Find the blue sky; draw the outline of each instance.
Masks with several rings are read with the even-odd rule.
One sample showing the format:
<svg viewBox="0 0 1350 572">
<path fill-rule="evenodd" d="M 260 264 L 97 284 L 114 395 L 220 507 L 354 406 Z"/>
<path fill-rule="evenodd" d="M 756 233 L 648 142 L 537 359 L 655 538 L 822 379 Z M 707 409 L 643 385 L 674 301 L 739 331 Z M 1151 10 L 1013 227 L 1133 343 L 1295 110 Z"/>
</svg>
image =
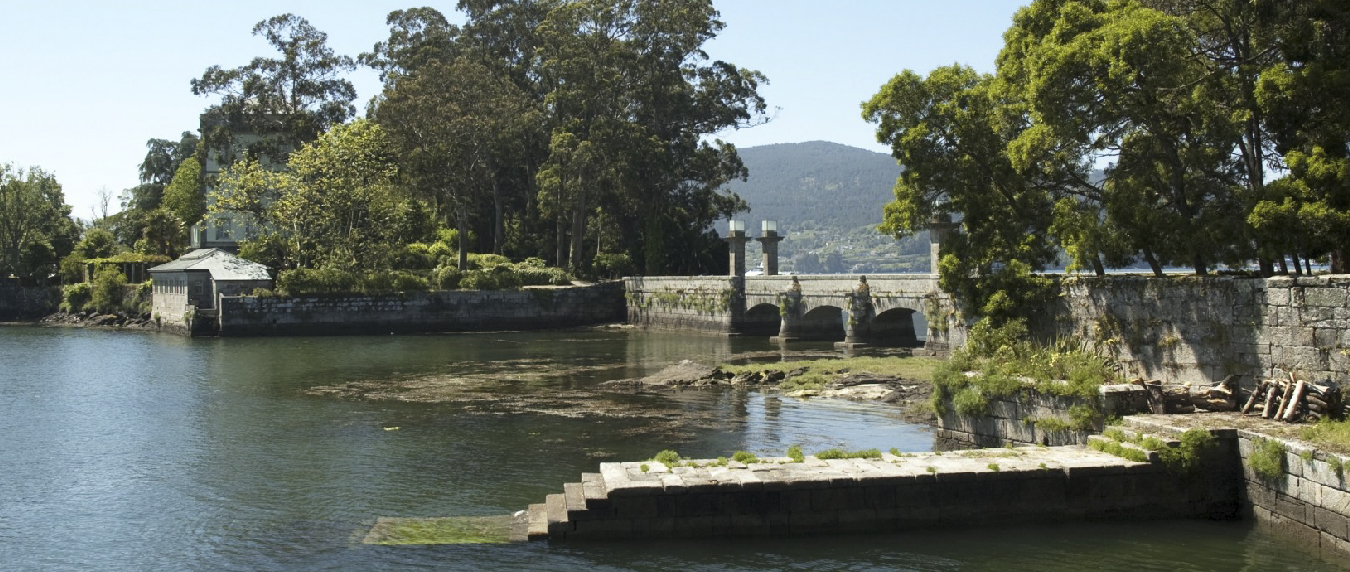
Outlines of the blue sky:
<svg viewBox="0 0 1350 572">
<path fill-rule="evenodd" d="M 149 138 L 176 138 L 184 130 L 196 130 L 199 115 L 213 100 L 192 95 L 188 84 L 209 66 L 236 67 L 257 56 L 274 56 L 264 40 L 250 35 L 254 23 L 284 12 L 295 12 L 329 35 L 329 46 L 353 57 L 389 35 L 384 17 L 391 11 L 426 4 L 377 0 L 235 0 L 209 3 L 136 0 L 105 2 L 59 0 L 27 2 L 5 0 L 6 31 L 0 35 L 0 148 L 0 162 L 22 167 L 37 166 L 55 174 L 77 216 L 90 218 L 102 187 L 115 193 L 137 184 L 137 169 Z M 1003 34 L 1021 1 L 814 0 L 714 0 L 727 27 L 707 48 L 710 56 L 765 73 L 771 82 L 761 90 L 772 110 L 769 124 L 718 135 L 742 147 L 820 139 L 884 152 L 888 149 L 876 143 L 872 126 L 861 119 L 858 105 L 903 68 L 923 72 L 956 62 L 991 72 Z M 361 68 L 351 76 L 358 90 L 358 110 L 380 88 L 373 72 Z M 455 20 L 454 1 L 430 4 Z"/>
</svg>

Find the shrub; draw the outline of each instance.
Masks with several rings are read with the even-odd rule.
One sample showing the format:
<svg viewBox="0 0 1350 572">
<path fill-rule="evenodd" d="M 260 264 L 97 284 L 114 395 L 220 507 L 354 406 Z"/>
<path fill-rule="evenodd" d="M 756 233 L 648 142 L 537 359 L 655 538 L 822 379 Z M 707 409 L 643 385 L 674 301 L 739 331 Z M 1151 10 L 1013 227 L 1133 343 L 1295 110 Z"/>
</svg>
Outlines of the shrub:
<svg viewBox="0 0 1350 572">
<path fill-rule="evenodd" d="M 433 271 L 431 281 L 437 288 L 444 290 L 451 290 L 459 288 L 463 274 L 457 267 L 451 266 L 442 266 Z"/>
<path fill-rule="evenodd" d="M 747 464 L 760 462 L 756 455 L 743 451 L 738 451 L 733 454 L 732 459 L 734 461 Z"/>
<path fill-rule="evenodd" d="M 786 455 L 794 462 L 799 463 L 804 462 L 804 454 L 799 446 L 793 445 L 788 448 Z"/>
<path fill-rule="evenodd" d="M 110 266 L 105 266 L 96 271 L 92 288 L 90 304 L 97 311 L 103 313 L 112 313 L 122 309 L 122 304 L 125 293 L 126 279 L 120 270 Z"/>
<path fill-rule="evenodd" d="M 602 253 L 595 256 L 592 262 L 592 274 L 597 278 L 611 279 L 633 274 L 633 265 L 631 259 L 627 254 L 619 253 L 615 254 L 607 253 Z"/>
<path fill-rule="evenodd" d="M 511 266 L 512 264 L 509 258 L 496 254 L 481 254 L 471 253 L 467 255 L 468 263 L 470 269 L 489 269 L 502 266 Z"/>
<path fill-rule="evenodd" d="M 659 462 L 669 466 L 673 466 L 677 464 L 681 461 L 681 457 L 676 451 L 670 450 L 662 450 L 652 457 L 651 461 Z"/>
<path fill-rule="evenodd" d="M 68 285 L 63 288 L 63 301 L 60 306 L 60 310 L 70 313 L 83 311 L 89 304 L 92 298 L 92 284 L 85 282 L 81 282 Z"/>
<path fill-rule="evenodd" d="M 1287 451 L 1285 445 L 1281 442 L 1263 439 L 1259 439 L 1254 442 L 1254 448 L 1249 457 L 1248 461 L 1253 470 L 1259 477 L 1269 480 L 1277 478 L 1284 474 L 1286 467 L 1286 455 Z"/>
</svg>

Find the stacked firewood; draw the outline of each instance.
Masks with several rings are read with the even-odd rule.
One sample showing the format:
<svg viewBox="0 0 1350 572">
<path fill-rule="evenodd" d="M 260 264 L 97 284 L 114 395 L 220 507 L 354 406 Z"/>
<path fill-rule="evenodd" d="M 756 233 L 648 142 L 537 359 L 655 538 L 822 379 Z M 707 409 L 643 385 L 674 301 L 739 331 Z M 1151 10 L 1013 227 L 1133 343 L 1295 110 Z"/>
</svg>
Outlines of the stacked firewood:
<svg viewBox="0 0 1350 572">
<path fill-rule="evenodd" d="M 1194 413 L 1197 409 L 1209 411 L 1233 411 L 1237 409 L 1237 386 L 1238 376 L 1230 375 L 1213 386 L 1194 390 L 1190 384 L 1174 387 L 1165 387 L 1160 380 L 1137 380 L 1134 382 L 1148 390 L 1148 403 L 1151 413 Z"/>
<path fill-rule="evenodd" d="M 1260 417 L 1286 422 L 1313 421 L 1331 416 L 1341 416 L 1349 412 L 1342 401 L 1340 388 L 1333 381 L 1325 381 L 1320 384 L 1298 379 L 1291 373 L 1287 379 L 1273 379 L 1263 380 L 1252 393 L 1240 411 L 1245 415 L 1259 408 Z"/>
</svg>

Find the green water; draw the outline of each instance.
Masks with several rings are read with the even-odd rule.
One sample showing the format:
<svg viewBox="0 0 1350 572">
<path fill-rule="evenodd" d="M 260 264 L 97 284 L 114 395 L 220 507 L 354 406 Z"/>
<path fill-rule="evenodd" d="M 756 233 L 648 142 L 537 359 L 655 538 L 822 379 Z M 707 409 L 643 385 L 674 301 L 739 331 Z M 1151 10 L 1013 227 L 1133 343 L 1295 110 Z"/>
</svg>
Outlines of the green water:
<svg viewBox="0 0 1350 572">
<path fill-rule="evenodd" d="M 786 399 L 754 392 L 688 391 L 669 394 L 637 394 L 598 390 L 604 380 L 641 376 L 684 358 L 716 361 L 741 352 L 771 350 L 764 340 L 638 332 L 630 330 L 440 336 L 192 340 L 153 334 L 5 326 L 0 337 L 0 570 L 773 570 L 1339 570 L 1244 523 L 1164 523 L 989 529 L 809 539 L 435 547 L 373 546 L 359 543 L 377 517 L 487 516 L 510 513 L 538 501 L 608 459 L 637 460 L 669 447 L 689 456 L 713 457 L 741 450 L 777 455 L 795 443 L 810 451 L 831 447 L 929 450 L 933 439 L 925 428 L 905 424 L 890 406 Z"/>
</svg>

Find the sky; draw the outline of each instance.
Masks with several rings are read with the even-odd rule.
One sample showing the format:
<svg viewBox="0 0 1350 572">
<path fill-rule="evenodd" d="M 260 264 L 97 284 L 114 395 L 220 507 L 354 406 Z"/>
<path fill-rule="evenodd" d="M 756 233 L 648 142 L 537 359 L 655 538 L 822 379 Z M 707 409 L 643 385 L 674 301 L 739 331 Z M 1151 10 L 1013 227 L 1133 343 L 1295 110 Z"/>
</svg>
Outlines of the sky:
<svg viewBox="0 0 1350 572">
<path fill-rule="evenodd" d="M 191 94 L 189 83 L 211 65 L 236 68 L 259 56 L 274 57 L 276 51 L 250 32 L 255 23 L 285 12 L 295 13 L 328 34 L 329 47 L 352 58 L 388 36 L 387 13 L 429 3 L 379 0 L 232 0 L 227 2 L 47 0 L 42 2 L 0 0 L 6 23 L 0 47 L 0 162 L 22 168 L 39 167 L 56 176 L 76 217 L 90 219 L 98 209 L 100 189 L 113 193 L 111 212 L 118 211 L 117 195 L 135 185 L 149 138 L 177 139 L 183 131 L 197 131 L 199 114 L 215 100 Z M 956 62 L 991 73 L 1003 33 L 1023 0 L 713 0 L 726 26 L 719 36 L 704 47 L 710 57 L 764 73 L 770 82 L 760 89 L 770 108 L 768 124 L 716 134 L 740 147 L 822 140 L 883 152 L 889 149 L 876 142 L 874 126 L 861 119 L 860 103 L 874 95 L 887 80 L 906 68 L 921 73 Z M 380 88 L 375 72 L 361 67 L 349 76 L 358 90 L 357 113 Z M 452 1 L 429 4 L 458 23 L 463 22 Z"/>
</svg>

